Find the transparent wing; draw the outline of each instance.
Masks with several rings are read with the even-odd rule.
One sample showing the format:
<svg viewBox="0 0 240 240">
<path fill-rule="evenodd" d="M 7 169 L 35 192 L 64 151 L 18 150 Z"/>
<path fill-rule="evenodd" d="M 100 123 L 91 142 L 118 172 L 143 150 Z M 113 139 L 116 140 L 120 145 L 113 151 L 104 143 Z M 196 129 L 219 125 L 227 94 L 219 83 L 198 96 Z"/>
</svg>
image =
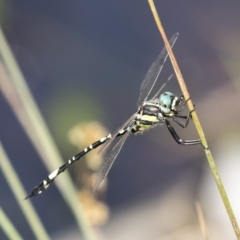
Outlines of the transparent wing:
<svg viewBox="0 0 240 240">
<path fill-rule="evenodd" d="M 167 80 L 161 87 L 158 91 L 152 98 L 150 101 L 152 101 L 157 98 L 159 94 L 166 85 L 172 78 L 174 75 L 175 74 L 171 74 L 169 78 Z"/>
<path fill-rule="evenodd" d="M 135 113 L 126 121 L 114 132 L 109 140 L 107 140 L 105 144 L 101 146 L 98 152 L 99 154 L 105 152 L 107 149 L 111 144 L 117 136 L 118 134 L 119 136 L 122 135 L 118 132 L 120 131 L 127 128 L 127 127 L 131 125 L 134 119 L 136 118 L 137 114 L 138 113 Z"/>
<path fill-rule="evenodd" d="M 101 166 L 99 171 L 98 174 L 95 184 L 94 189 L 94 191 L 97 190 L 97 189 L 105 178 L 109 171 L 123 145 L 130 133 L 131 132 L 127 131 L 125 133 L 120 139 L 109 153 L 104 160 L 104 161 Z"/>
<path fill-rule="evenodd" d="M 164 47 L 160 53 L 157 58 L 153 63 L 147 73 L 146 76 L 143 81 L 140 88 L 140 92 L 138 102 L 138 106 L 139 106 L 145 101 L 146 101 L 160 73 L 163 67 L 163 66 L 167 59 L 168 55 L 166 48 Z M 173 35 L 169 42 L 172 48 L 176 41 L 179 34 L 177 33 Z"/>
</svg>

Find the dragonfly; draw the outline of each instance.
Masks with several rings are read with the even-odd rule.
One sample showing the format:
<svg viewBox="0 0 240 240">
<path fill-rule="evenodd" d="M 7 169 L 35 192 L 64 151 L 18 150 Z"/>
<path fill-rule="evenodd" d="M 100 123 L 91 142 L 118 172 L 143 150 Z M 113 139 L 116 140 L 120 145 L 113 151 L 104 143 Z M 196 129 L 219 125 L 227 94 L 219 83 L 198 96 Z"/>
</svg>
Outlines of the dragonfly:
<svg viewBox="0 0 240 240">
<path fill-rule="evenodd" d="M 158 125 L 165 125 L 176 142 L 181 145 L 194 145 L 201 144 L 200 139 L 194 140 L 182 140 L 177 133 L 171 124 L 171 120 L 173 121 L 183 128 L 187 127 L 192 111 L 187 115 L 181 115 L 182 109 L 188 100 L 184 101 L 183 95 L 179 97 L 170 92 L 165 92 L 158 96 L 168 81 L 163 84 L 163 85 L 154 96 L 154 97 L 148 100 L 150 94 L 168 57 L 167 49 L 164 47 L 148 71 L 140 87 L 140 91 L 137 104 L 138 108 L 137 112 L 135 113 L 114 132 L 93 143 L 67 161 L 57 169 L 48 175 L 45 179 L 32 189 L 30 193 L 25 199 L 38 195 L 48 188 L 51 183 L 55 180 L 57 176 L 63 172 L 74 163 L 80 159 L 85 155 L 94 149 L 102 145 L 100 152 L 101 153 L 105 152 L 107 148 L 109 150 L 100 167 L 94 187 L 95 192 L 107 175 L 110 169 L 129 135 L 141 133 Z M 172 48 L 178 37 L 178 32 L 172 36 L 169 42 Z M 119 138 L 114 146 L 113 142 L 118 136 Z M 108 148 L 113 145 L 111 149 Z M 182 121 L 184 118 L 185 122 Z"/>
</svg>

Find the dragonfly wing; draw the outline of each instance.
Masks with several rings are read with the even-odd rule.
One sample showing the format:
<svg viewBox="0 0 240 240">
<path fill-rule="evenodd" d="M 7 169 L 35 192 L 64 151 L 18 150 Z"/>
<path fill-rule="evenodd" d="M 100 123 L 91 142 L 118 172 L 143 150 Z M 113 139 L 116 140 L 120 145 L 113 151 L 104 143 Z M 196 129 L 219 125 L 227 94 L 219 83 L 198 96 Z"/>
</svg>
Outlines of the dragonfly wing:
<svg viewBox="0 0 240 240">
<path fill-rule="evenodd" d="M 168 54 L 165 46 L 160 53 L 157 58 L 153 63 L 147 73 L 142 83 L 140 88 L 140 92 L 138 102 L 138 106 L 139 106 L 145 101 L 146 101 L 151 91 L 155 84 L 162 69 L 164 64 L 166 61 L 168 57 Z M 169 42 L 172 48 L 178 37 L 178 33 L 177 33 L 173 35 Z"/>
<path fill-rule="evenodd" d="M 120 151 L 123 145 L 130 133 L 128 130 L 127 130 L 123 136 L 122 134 L 122 136 L 116 144 L 105 158 L 103 163 L 102 164 L 98 173 L 98 175 L 95 183 L 94 190 L 94 191 L 97 190 L 100 185 L 107 175 L 111 167 Z"/>
<path fill-rule="evenodd" d="M 120 135 L 120 131 L 125 129 L 129 126 L 132 125 L 133 122 L 137 115 L 137 113 L 135 113 L 126 121 L 112 134 L 111 138 L 107 140 L 105 144 L 101 146 L 98 152 L 100 155 L 100 153 L 104 153 L 114 140 L 117 136 L 119 133 Z"/>
<path fill-rule="evenodd" d="M 161 87 L 158 91 L 151 99 L 151 100 L 148 101 L 152 101 L 157 98 L 159 94 L 166 85 L 172 78 L 174 74 L 171 74 L 169 78 L 167 80 Z"/>
</svg>

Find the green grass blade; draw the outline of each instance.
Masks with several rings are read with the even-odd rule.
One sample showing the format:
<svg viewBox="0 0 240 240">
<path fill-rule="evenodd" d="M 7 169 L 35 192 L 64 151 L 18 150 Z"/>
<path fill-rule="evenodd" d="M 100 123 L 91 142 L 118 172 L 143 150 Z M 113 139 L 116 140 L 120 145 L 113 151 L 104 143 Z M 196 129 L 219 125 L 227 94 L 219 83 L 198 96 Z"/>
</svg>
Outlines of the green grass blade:
<svg viewBox="0 0 240 240">
<path fill-rule="evenodd" d="M 33 144 L 38 153 L 41 157 L 44 163 L 50 172 L 62 165 L 63 161 L 52 138 L 44 120 L 40 113 L 34 100 L 29 90 L 25 80 L 12 53 L 1 28 L 0 29 L 0 54 L 7 72 L 2 65 L 0 75 L 5 75 L 5 78 L 1 77 L 0 80 L 0 87 L 4 95 Z M 64 175 L 55 182 L 65 200 L 72 212 L 80 229 L 86 240 L 91 240 L 96 239 L 95 233 L 90 224 L 85 216 L 83 209 L 79 200 L 73 183 L 68 173 L 66 171 Z"/>
<path fill-rule="evenodd" d="M 50 238 L 41 222 L 30 201 L 23 201 L 23 200 L 26 195 L 27 194 L 22 185 L 20 180 L 9 159 L 3 148 L 2 144 L 0 142 L 0 153 L 1 165 L 1 169 L 16 199 L 34 234 L 36 238 L 37 239 L 41 240 L 42 239 L 46 239 L 46 240 L 50 239 Z M 3 224 L 1 220 L 1 225 Z M 16 238 L 12 238 L 10 239 L 14 239 Z"/>
<path fill-rule="evenodd" d="M 0 220 L 1 224 L 0 225 L 3 230 L 3 231 L 8 238 L 9 239 L 19 240 L 23 240 L 23 239 L 15 228 L 14 226 L 8 218 L 7 215 L 6 216 L 4 212 L 1 207 L 0 210 Z"/>
</svg>

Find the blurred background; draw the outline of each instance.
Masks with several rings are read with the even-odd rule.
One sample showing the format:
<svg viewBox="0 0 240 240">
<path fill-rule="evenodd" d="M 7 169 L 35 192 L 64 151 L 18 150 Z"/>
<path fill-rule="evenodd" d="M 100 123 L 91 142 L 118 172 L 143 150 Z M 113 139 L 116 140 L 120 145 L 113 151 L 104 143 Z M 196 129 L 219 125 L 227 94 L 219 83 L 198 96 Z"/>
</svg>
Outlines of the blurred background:
<svg viewBox="0 0 240 240">
<path fill-rule="evenodd" d="M 63 158 L 67 160 L 88 145 L 78 148 L 69 139 L 69 134 L 74 127 L 94 121 L 108 132 L 114 131 L 137 110 L 137 102 L 140 85 L 148 69 L 163 47 L 163 43 L 154 21 L 147 1 L 59 1 L 1 0 L 0 5 L 0 16 L 2 28 L 36 102 Z M 106 205 L 103 209 L 104 221 L 93 226 L 99 238 L 115 240 L 126 239 L 148 240 L 169 239 L 202 239 L 195 202 L 198 198 L 203 210 L 210 239 L 235 239 L 235 235 L 210 170 L 201 146 L 184 147 L 177 145 L 164 126 L 137 136 L 132 136 L 128 139 L 108 175 L 108 183 L 101 200 Z M 165 1 L 159 0 L 155 3 L 169 39 L 176 32 L 180 32 L 174 51 L 204 130 L 236 217 L 240 223 L 240 108 L 240 1 Z M 3 95 L 0 95 L 0 137 L 3 146 L 27 192 L 49 173 Z M 45 227 L 52 239 L 82 239 L 72 214 L 54 183 L 45 193 L 31 200 Z M 1 186 L 0 203 L 2 208 L 24 239 L 35 239 L 5 179 L 1 172 L 0 177 Z M 176 126 L 176 130 L 183 139 L 198 139 L 196 131 L 191 122 L 186 130 Z M 155 93 L 173 71 L 169 61 L 164 67 L 155 89 Z M 177 81 L 173 79 L 165 89 L 181 96 Z M 80 189 L 77 179 L 79 167 L 77 162 L 69 171 Z M 0 231 L 0 239 L 7 239 L 4 233 Z M 97 136 L 90 139 L 94 141 L 101 137 Z"/>
</svg>

